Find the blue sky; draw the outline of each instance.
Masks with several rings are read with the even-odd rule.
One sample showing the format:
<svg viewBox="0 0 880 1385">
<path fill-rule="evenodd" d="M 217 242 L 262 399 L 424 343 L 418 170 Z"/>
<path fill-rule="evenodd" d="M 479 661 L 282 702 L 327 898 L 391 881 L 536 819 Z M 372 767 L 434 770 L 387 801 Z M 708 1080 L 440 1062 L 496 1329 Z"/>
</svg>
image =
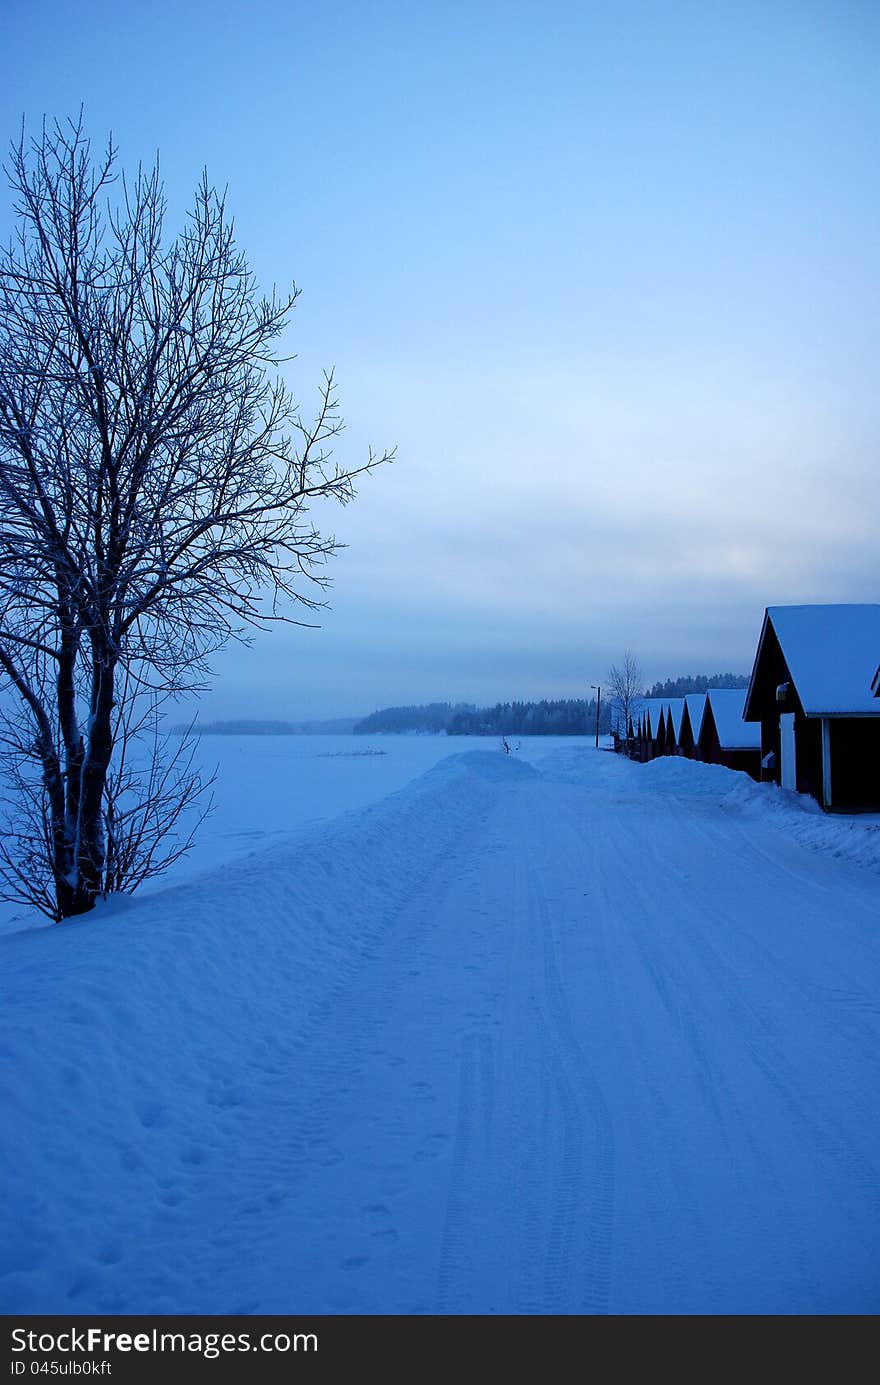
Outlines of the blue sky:
<svg viewBox="0 0 880 1385">
<path fill-rule="evenodd" d="M 297 282 L 303 290 L 290 338 L 292 383 L 307 401 L 324 366 L 336 366 L 347 427 L 341 446 L 347 458 L 396 443 L 400 462 L 368 480 L 352 507 L 319 518 L 349 546 L 335 563 L 332 607 L 320 631 L 281 631 L 221 657 L 205 714 L 296 716 L 358 712 L 393 701 L 579 695 L 629 646 L 652 679 L 685 671 L 749 670 L 765 603 L 877 600 L 876 534 L 880 509 L 878 349 L 880 6 L 833 0 L 765 3 L 315 4 L 10 4 L 6 10 L 0 93 L 3 132 L 84 106 L 95 139 L 112 129 L 125 166 L 159 153 L 176 227 L 203 165 L 228 190 L 241 241 L 262 284 Z"/>
</svg>

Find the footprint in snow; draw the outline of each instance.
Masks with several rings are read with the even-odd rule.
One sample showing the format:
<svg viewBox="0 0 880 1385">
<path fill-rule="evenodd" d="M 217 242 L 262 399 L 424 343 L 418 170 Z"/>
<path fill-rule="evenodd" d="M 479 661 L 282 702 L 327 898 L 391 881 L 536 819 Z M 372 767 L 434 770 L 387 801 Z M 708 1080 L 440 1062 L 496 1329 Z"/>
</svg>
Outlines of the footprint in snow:
<svg viewBox="0 0 880 1385">
<path fill-rule="evenodd" d="M 439 1157 L 448 1142 L 448 1136 L 443 1132 L 435 1132 L 427 1137 L 420 1148 L 413 1157 L 418 1161 L 430 1160 Z"/>
<path fill-rule="evenodd" d="M 335 1147 L 322 1140 L 310 1141 L 309 1147 L 320 1165 L 328 1167 L 343 1161 L 344 1157 L 343 1153 Z"/>
<path fill-rule="evenodd" d="M 388 1242 L 397 1242 L 399 1238 L 397 1231 L 393 1225 L 390 1210 L 383 1204 L 374 1203 L 367 1205 L 361 1209 L 361 1214 L 368 1228 L 372 1239 Z"/>
<path fill-rule="evenodd" d="M 208 1088 L 206 1095 L 207 1103 L 221 1110 L 231 1109 L 244 1103 L 244 1093 L 239 1087 L 223 1084 L 219 1084 Z"/>
<path fill-rule="evenodd" d="M 136 1109 L 140 1123 L 144 1129 L 151 1129 L 163 1126 L 168 1123 L 168 1113 L 167 1108 L 162 1102 L 155 1100 L 145 1100 L 140 1103 Z"/>
</svg>

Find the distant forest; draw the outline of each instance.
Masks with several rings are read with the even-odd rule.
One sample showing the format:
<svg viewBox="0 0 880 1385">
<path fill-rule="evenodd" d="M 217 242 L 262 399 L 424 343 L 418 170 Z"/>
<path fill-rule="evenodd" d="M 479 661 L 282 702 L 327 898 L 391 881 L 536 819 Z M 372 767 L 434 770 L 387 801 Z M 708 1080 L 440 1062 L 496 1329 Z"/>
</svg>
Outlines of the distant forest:
<svg viewBox="0 0 880 1385">
<path fill-rule="evenodd" d="M 378 710 L 354 724 L 354 734 L 416 733 L 446 733 L 450 735 L 594 735 L 596 728 L 596 701 L 581 699 L 500 702 L 491 707 L 479 707 L 473 704 L 440 702 L 423 705 L 396 706 Z M 648 697 L 677 697 L 714 688 L 744 688 L 748 686 L 749 676 L 725 673 L 713 675 L 688 675 L 655 683 L 643 696 Z M 599 729 L 601 734 L 611 733 L 612 725 L 612 709 L 610 696 L 602 698 Z"/>
<path fill-rule="evenodd" d="M 645 695 L 649 698 L 678 697 L 693 693 L 703 693 L 710 689 L 736 689 L 749 687 L 749 676 L 729 673 L 707 676 L 703 675 L 691 676 L 684 676 L 655 683 Z"/>
<path fill-rule="evenodd" d="M 438 702 L 425 705 L 397 706 L 378 710 L 354 724 L 354 734 L 373 734 L 411 732 L 429 732 L 440 733 L 447 731 L 454 715 L 476 710 L 471 704 L 451 704 L 447 702 Z"/>
<path fill-rule="evenodd" d="M 588 735 L 596 731 L 596 700 L 568 699 L 551 701 L 499 703 L 492 707 L 456 713 L 446 730 L 451 735 Z M 610 732 L 610 712 L 604 701 L 601 707 L 599 731 L 603 734 Z"/>
<path fill-rule="evenodd" d="M 450 735 L 591 735 L 596 729 L 596 700 L 569 699 L 554 701 L 498 703 L 494 706 L 481 708 L 470 704 L 434 703 L 426 706 L 390 707 L 376 712 L 354 725 L 354 734 L 370 734 L 402 732 L 445 732 Z M 603 734 L 610 730 L 610 713 L 603 702 L 599 729 Z"/>
</svg>

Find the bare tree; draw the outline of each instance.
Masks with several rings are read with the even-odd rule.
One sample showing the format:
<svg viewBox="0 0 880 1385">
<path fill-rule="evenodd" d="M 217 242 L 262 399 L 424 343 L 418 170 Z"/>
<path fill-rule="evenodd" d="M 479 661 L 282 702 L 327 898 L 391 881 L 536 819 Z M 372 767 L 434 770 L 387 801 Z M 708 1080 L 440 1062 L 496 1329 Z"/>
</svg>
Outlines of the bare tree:
<svg viewBox="0 0 880 1385">
<path fill-rule="evenodd" d="M 185 229 L 168 243 L 164 235 L 165 200 L 157 168 L 118 179 L 113 144 L 95 161 L 80 119 L 14 144 L 7 171 L 16 199 L 16 232 L 0 258 L 0 712 L 11 816 L 0 860 L 0 893 L 34 903 L 56 920 L 84 912 L 109 891 L 130 890 L 187 849 L 181 822 L 203 787 L 186 742 L 167 752 L 160 729 L 162 704 L 205 685 L 210 656 L 232 638 L 319 609 L 328 580 L 323 567 L 340 545 L 317 529 L 309 514 L 314 501 L 353 499 L 355 480 L 392 457 L 371 453 L 355 468 L 332 464 L 328 446 L 342 429 L 332 374 L 324 377 L 314 418 L 305 419 L 280 375 L 276 344 L 299 294 L 259 296 L 223 201 L 204 175 Z"/>
<path fill-rule="evenodd" d="M 612 724 L 621 738 L 625 739 L 629 736 L 630 730 L 638 716 L 641 704 L 644 698 L 644 680 L 642 671 L 636 656 L 628 649 L 624 654 L 620 664 L 611 666 L 607 676 L 607 682 L 610 689 Z"/>
</svg>

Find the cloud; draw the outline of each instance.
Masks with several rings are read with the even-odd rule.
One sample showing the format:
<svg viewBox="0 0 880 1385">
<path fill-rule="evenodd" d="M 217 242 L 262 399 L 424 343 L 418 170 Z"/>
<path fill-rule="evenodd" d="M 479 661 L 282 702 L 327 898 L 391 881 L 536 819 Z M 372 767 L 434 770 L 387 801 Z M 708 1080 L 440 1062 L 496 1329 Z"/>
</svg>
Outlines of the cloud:
<svg viewBox="0 0 880 1385">
<path fill-rule="evenodd" d="M 749 667 L 764 605 L 782 601 L 871 599 L 874 592 L 874 522 L 880 495 L 866 415 L 842 410 L 832 388 L 807 394 L 797 373 L 769 378 L 747 362 L 663 365 L 626 362 L 526 368 L 500 363 L 488 372 L 398 362 L 350 377 L 346 391 L 349 416 L 385 420 L 402 460 L 365 481 L 358 499 L 345 511 L 322 514 L 349 546 L 328 568 L 335 581 L 323 630 L 261 637 L 251 655 L 230 654 L 222 661 L 224 698 L 271 702 L 276 714 L 300 715 L 304 708 L 342 712 L 394 701 L 570 694 L 597 678 L 626 646 L 636 649 L 649 676 Z M 355 425 L 344 442 L 349 454 L 366 446 Z"/>
</svg>

